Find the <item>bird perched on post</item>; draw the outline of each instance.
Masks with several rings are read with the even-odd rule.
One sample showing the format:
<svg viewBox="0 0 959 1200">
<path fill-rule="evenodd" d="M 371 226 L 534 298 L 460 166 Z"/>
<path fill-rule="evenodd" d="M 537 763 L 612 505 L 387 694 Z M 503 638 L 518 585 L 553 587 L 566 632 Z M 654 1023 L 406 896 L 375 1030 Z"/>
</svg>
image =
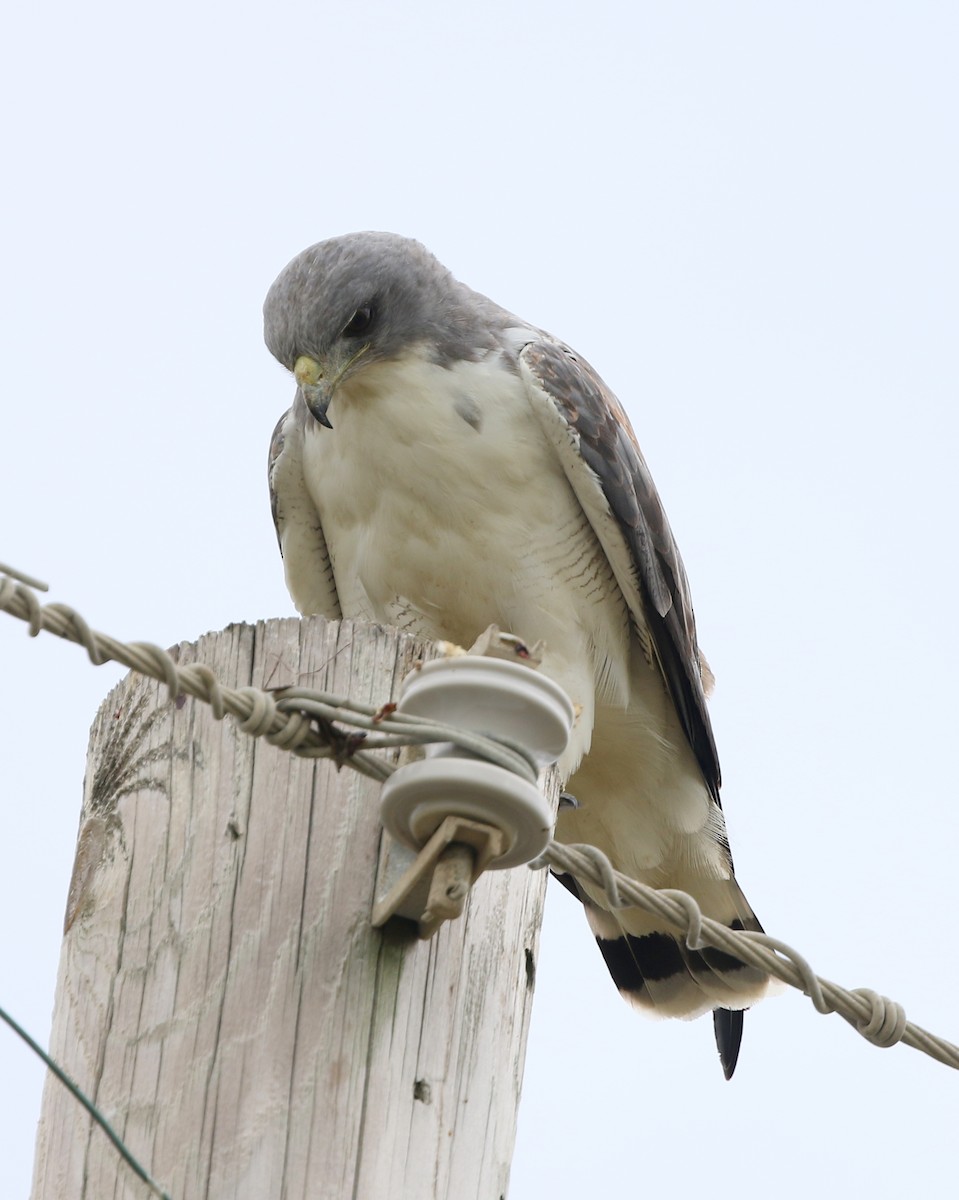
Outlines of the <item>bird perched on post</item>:
<svg viewBox="0 0 959 1200">
<path fill-rule="evenodd" d="M 652 479 L 622 406 L 591 366 L 569 347 L 460 283 L 421 244 L 388 233 L 358 233 L 321 242 L 295 257 L 272 285 L 265 303 L 265 339 L 272 354 L 296 376 L 296 399 L 274 430 L 269 469 L 273 509 L 289 590 L 300 613 L 369 619 L 423 636 L 469 645 L 491 624 L 546 646 L 542 667 L 572 698 L 579 713 L 559 770 L 577 805 L 560 809 L 555 836 L 560 840 L 600 846 L 619 870 L 652 886 L 682 889 L 696 898 L 705 914 L 734 928 L 759 930 L 759 923 L 735 880 L 719 797 L 720 771 L 705 699 L 711 676 L 699 651 L 685 570 Z M 662 1015 L 691 1017 L 713 1009 L 716 1038 L 727 1079 L 737 1063 L 744 1008 L 763 996 L 768 976 L 717 950 L 692 951 L 658 918 L 636 909 L 607 911 L 600 892 L 564 877 L 581 901 L 613 979 L 627 1000 Z"/>
</svg>

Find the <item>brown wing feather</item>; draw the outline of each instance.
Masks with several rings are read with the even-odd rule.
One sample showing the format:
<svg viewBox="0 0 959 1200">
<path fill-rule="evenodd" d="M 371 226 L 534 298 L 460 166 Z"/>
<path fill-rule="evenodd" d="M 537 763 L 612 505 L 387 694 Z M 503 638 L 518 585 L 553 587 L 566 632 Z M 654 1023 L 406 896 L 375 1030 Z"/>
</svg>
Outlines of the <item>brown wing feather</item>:
<svg viewBox="0 0 959 1200">
<path fill-rule="evenodd" d="M 649 632 L 671 698 L 713 798 L 719 801 L 720 767 L 704 695 L 702 662 L 696 638 L 695 621 L 684 567 L 664 510 L 633 431 L 620 402 L 590 365 L 561 343 L 539 339 L 524 346 L 520 357 L 577 437 L 579 453 L 596 478 L 624 538 L 633 561 Z"/>
</svg>

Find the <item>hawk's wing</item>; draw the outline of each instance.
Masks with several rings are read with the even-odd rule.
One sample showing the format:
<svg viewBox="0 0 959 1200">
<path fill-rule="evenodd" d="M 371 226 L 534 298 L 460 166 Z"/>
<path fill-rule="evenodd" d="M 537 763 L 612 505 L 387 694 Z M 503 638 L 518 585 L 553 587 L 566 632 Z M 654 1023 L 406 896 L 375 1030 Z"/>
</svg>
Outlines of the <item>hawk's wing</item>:
<svg viewBox="0 0 959 1200">
<path fill-rule="evenodd" d="M 703 678 L 710 674 L 699 653 L 687 577 L 664 510 L 622 405 L 593 369 L 565 345 L 543 338 L 526 342 L 519 354 L 520 370 L 545 433 L 558 453 L 569 482 L 602 545 L 633 616 L 646 652 L 658 665 L 712 797 L 719 802 L 720 768 L 707 709 Z"/>
<path fill-rule="evenodd" d="M 268 470 L 272 510 L 286 575 L 287 586 L 298 610 L 305 615 L 319 615 L 338 620 L 342 615 L 329 552 L 318 512 L 306 488 L 302 458 L 304 430 L 311 417 L 299 392 L 294 404 L 281 418 L 274 431 L 270 448 Z"/>
</svg>

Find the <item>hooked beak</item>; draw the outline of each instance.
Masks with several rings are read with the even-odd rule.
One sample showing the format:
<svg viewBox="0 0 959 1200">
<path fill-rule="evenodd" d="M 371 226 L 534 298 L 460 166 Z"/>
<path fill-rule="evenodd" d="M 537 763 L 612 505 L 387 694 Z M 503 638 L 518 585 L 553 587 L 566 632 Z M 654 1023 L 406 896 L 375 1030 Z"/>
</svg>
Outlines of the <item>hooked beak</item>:
<svg viewBox="0 0 959 1200">
<path fill-rule="evenodd" d="M 314 358 L 304 355 L 298 358 L 294 367 L 294 375 L 310 411 L 316 421 L 327 428 L 333 428 L 326 414 L 331 401 L 336 381 L 325 377 L 322 366 Z"/>
<path fill-rule="evenodd" d="M 338 384 L 354 373 L 357 364 L 372 348 L 370 343 L 363 344 L 344 362 L 335 351 L 321 362 L 307 355 L 301 355 L 294 364 L 294 375 L 310 411 L 317 422 L 328 428 L 333 428 L 326 414 Z"/>
</svg>

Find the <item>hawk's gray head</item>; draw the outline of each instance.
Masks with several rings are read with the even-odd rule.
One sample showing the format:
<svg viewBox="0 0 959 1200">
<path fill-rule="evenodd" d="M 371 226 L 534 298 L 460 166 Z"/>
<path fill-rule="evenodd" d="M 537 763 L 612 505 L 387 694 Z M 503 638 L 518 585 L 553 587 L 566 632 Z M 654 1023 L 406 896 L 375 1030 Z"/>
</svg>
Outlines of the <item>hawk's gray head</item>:
<svg viewBox="0 0 959 1200">
<path fill-rule="evenodd" d="M 366 232 L 334 238 L 314 245 L 292 260 L 273 283 L 264 305 L 265 340 L 274 357 L 294 373 L 314 418 L 329 426 L 326 411 L 338 385 L 373 363 L 391 360 L 418 345 L 435 362 L 445 365 L 464 359 L 474 359 L 498 343 L 496 335 L 508 322 L 502 309 L 455 280 L 449 271 L 419 242 L 388 233 Z"/>
</svg>

